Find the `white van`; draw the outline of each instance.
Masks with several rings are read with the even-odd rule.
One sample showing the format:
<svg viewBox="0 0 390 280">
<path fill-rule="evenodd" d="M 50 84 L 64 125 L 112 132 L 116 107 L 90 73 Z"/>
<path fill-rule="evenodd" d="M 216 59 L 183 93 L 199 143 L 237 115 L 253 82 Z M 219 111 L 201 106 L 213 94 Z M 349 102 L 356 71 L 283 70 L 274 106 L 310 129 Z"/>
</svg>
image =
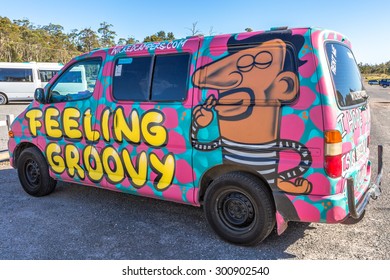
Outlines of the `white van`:
<svg viewBox="0 0 390 280">
<path fill-rule="evenodd" d="M 33 98 L 35 89 L 43 87 L 50 81 L 50 79 L 56 75 L 63 65 L 58 63 L 38 63 L 34 62 L 22 63 L 14 63 L 0 62 L 0 105 L 6 104 L 10 101 L 23 100 L 32 100 Z"/>
</svg>

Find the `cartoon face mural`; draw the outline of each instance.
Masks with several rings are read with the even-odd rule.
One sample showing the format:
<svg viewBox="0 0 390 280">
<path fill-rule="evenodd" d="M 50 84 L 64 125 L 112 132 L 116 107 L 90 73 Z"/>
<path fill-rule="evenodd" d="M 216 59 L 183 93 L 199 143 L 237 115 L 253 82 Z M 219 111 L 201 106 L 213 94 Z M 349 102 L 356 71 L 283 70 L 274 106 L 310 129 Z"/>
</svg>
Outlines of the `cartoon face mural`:
<svg viewBox="0 0 390 280">
<path fill-rule="evenodd" d="M 200 88 L 213 89 L 218 91 L 218 97 L 210 95 L 204 104 L 196 107 L 193 112 L 193 122 L 192 134 L 194 141 L 194 147 L 201 150 L 211 150 L 223 146 L 223 159 L 225 163 L 244 164 L 253 168 L 265 178 L 271 186 L 275 185 L 281 190 L 289 193 L 300 194 L 310 193 L 312 185 L 308 180 L 299 177 L 307 171 L 311 164 L 311 155 L 308 149 L 301 143 L 290 140 L 279 139 L 280 112 L 283 102 L 293 101 L 298 94 L 299 84 L 298 77 L 294 72 L 284 70 L 287 51 L 286 43 L 279 39 L 274 39 L 243 49 L 237 48 L 232 54 L 204 66 L 196 71 L 193 76 L 193 83 Z M 281 150 L 293 148 L 301 156 L 300 165 L 277 174 L 278 155 Z M 217 116 L 221 138 L 211 143 L 200 143 L 196 140 L 198 132 L 201 128 L 208 126 L 213 120 L 213 108 Z"/>
</svg>

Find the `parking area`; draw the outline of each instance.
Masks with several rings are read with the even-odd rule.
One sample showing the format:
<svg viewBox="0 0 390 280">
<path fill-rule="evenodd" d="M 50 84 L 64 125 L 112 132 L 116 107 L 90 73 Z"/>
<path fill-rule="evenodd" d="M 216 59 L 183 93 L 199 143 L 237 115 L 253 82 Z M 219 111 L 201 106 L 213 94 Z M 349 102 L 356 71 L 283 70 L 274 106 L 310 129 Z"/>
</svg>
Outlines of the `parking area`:
<svg viewBox="0 0 390 280">
<path fill-rule="evenodd" d="M 207 225 L 202 209 L 189 206 L 118 193 L 100 189 L 65 183 L 59 183 L 55 192 L 48 196 L 40 198 L 31 197 L 24 192 L 18 180 L 16 170 L 12 169 L 7 162 L 0 164 L 0 259 L 244 259 L 390 259 L 390 197 L 388 188 L 390 155 L 390 124 L 388 117 L 390 106 L 390 89 L 384 89 L 376 85 L 367 87 L 371 102 L 371 158 L 376 172 L 377 144 L 384 144 L 384 159 L 383 196 L 369 204 L 365 217 L 360 223 L 353 225 L 305 223 L 289 223 L 289 227 L 280 237 L 274 232 L 261 244 L 255 247 L 242 247 L 233 245 L 220 240 Z M 18 115 L 28 104 L 13 104 L 0 107 L 0 113 Z M 6 139 L 2 131 L 0 135 L 0 150 Z"/>
</svg>

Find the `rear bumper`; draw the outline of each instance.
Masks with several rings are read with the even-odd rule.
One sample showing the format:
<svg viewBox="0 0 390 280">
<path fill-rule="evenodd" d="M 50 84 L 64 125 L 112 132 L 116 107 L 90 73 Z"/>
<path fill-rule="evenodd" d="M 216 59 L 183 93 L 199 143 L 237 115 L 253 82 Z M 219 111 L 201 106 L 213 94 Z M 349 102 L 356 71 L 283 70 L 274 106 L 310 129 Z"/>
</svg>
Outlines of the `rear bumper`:
<svg viewBox="0 0 390 280">
<path fill-rule="evenodd" d="M 376 200 L 381 194 L 381 183 L 383 172 L 383 146 L 378 144 L 378 173 L 375 179 L 370 185 L 370 186 L 360 199 L 358 203 L 355 202 L 354 189 L 354 179 L 352 178 L 347 179 L 347 188 L 348 204 L 350 216 L 356 219 L 360 218 L 364 211 L 371 198 Z"/>
</svg>

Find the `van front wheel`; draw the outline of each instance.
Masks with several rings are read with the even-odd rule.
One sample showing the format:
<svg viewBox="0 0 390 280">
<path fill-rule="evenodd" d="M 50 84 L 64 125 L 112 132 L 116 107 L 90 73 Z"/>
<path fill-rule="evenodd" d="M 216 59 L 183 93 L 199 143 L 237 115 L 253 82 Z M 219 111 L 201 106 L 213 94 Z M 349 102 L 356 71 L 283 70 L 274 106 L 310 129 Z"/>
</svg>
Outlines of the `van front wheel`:
<svg viewBox="0 0 390 280">
<path fill-rule="evenodd" d="M 6 95 L 5 94 L 0 92 L 0 105 L 6 105 L 8 103 L 8 99 Z"/>
<path fill-rule="evenodd" d="M 50 194 L 54 190 L 56 185 L 56 181 L 50 177 L 47 163 L 42 154 L 37 148 L 31 147 L 24 150 L 21 154 L 18 160 L 17 164 L 18 176 L 24 190 L 29 194 L 36 197 L 43 196 Z"/>
<path fill-rule="evenodd" d="M 242 245 L 254 245 L 259 243 L 267 237 L 275 226 L 275 208 L 271 194 L 262 181 L 252 175 L 239 172 L 231 172 L 223 175 L 211 183 L 206 192 L 204 202 L 204 208 L 206 217 L 210 225 L 219 236 L 230 242 Z"/>
</svg>

